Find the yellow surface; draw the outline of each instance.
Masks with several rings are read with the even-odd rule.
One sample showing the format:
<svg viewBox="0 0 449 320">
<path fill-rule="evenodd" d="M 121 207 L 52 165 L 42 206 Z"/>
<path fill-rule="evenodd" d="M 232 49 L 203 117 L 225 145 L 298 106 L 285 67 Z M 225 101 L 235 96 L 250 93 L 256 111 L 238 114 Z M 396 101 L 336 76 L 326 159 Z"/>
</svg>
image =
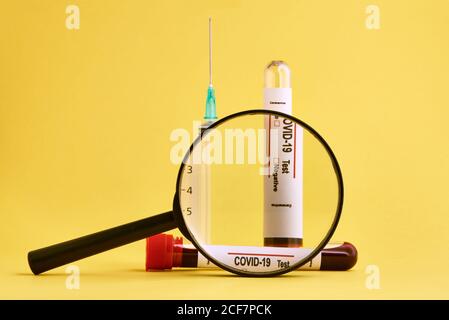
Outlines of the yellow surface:
<svg viewBox="0 0 449 320">
<path fill-rule="evenodd" d="M 449 174 L 449 93 L 449 1 L 237 1 L 48 1 L 1 1 L 0 8 L 0 248 L 1 255 L 0 298 L 11 298 L 399 298 L 449 298 L 449 244 L 449 206 L 447 202 Z M 207 16 L 214 18 L 214 75 L 220 116 L 262 104 L 263 67 L 272 59 L 286 59 L 292 69 L 295 113 L 323 134 L 336 152 L 345 177 L 346 197 L 343 217 L 335 238 L 352 242 L 359 248 L 360 260 L 352 272 L 303 272 L 270 279 L 251 279 L 236 277 L 220 271 L 179 271 L 155 273 L 143 273 L 144 246 L 141 242 L 75 263 L 81 269 L 80 290 L 66 290 L 64 267 L 38 277 L 30 275 L 26 260 L 26 251 L 166 210 L 171 206 L 177 167 L 169 161 L 169 133 L 175 128 L 191 128 L 191 121 L 202 116 L 207 80 Z M 79 4 L 81 17 L 80 30 L 68 30 L 65 26 L 67 4 Z M 371 3 L 380 7 L 380 30 L 368 30 L 365 25 L 366 8 Z M 366 267 L 374 264 L 380 269 L 380 289 L 366 288 Z"/>
</svg>

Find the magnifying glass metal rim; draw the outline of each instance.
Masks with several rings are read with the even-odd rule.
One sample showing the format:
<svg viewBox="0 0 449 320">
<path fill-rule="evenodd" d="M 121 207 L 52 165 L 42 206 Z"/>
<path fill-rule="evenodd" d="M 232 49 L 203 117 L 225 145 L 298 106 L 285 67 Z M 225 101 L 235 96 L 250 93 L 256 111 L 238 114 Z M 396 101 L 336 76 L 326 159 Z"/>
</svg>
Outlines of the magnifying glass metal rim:
<svg viewBox="0 0 449 320">
<path fill-rule="evenodd" d="M 338 225 L 341 215 L 344 199 L 344 188 L 343 179 L 340 167 L 334 153 L 326 141 L 318 132 L 305 122 L 293 116 L 281 112 L 262 109 L 251 109 L 228 115 L 210 125 L 207 130 L 213 129 L 230 120 L 241 116 L 258 114 L 267 115 L 277 115 L 281 117 L 287 118 L 300 125 L 316 138 L 325 149 L 331 160 L 337 180 L 338 190 L 338 200 L 334 219 L 330 228 L 325 236 L 317 247 L 308 255 L 296 263 L 289 267 L 277 270 L 265 272 L 260 272 L 246 271 L 233 268 L 223 263 L 216 259 L 204 250 L 200 244 L 196 241 L 194 236 L 188 227 L 185 223 L 179 197 L 179 191 L 185 166 L 196 145 L 202 140 L 203 136 L 201 135 L 197 137 L 190 147 L 183 160 L 179 169 L 176 184 L 176 191 L 173 211 L 180 230 L 192 243 L 197 248 L 200 253 L 210 261 L 221 268 L 232 273 L 243 276 L 258 277 L 269 277 L 284 274 L 294 270 L 300 267 L 310 261 L 322 251 L 333 235 Z"/>
</svg>

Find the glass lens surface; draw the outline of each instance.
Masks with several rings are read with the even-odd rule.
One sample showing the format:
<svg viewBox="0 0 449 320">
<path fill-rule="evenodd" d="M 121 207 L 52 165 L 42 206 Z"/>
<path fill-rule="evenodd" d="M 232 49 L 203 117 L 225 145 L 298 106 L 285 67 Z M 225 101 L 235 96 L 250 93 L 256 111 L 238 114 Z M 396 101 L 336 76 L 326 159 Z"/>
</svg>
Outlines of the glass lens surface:
<svg viewBox="0 0 449 320">
<path fill-rule="evenodd" d="M 312 268 L 319 268 L 320 254 L 312 259 L 313 255 L 325 245 L 336 226 L 341 209 L 342 187 L 339 172 L 335 167 L 336 163 L 323 143 L 311 128 L 294 118 L 267 111 L 259 110 L 225 118 L 212 125 L 196 141 L 186 156 L 178 181 L 178 193 L 184 222 L 198 249 L 215 264 L 234 273 L 250 275 L 274 275 L 295 269 L 306 264 Z"/>
</svg>

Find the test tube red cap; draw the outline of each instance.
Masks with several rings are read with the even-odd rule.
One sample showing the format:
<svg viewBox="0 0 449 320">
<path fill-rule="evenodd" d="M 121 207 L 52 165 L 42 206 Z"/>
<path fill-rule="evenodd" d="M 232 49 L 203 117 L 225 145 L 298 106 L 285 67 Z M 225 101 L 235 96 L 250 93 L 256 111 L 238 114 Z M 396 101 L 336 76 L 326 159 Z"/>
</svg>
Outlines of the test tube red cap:
<svg viewBox="0 0 449 320">
<path fill-rule="evenodd" d="M 165 234 L 157 234 L 157 235 L 146 238 L 146 270 L 158 270 L 171 269 L 174 265 L 174 258 L 178 255 L 177 248 L 181 249 L 180 244 L 181 246 L 184 240 L 180 237 L 173 237 L 173 235 Z"/>
</svg>

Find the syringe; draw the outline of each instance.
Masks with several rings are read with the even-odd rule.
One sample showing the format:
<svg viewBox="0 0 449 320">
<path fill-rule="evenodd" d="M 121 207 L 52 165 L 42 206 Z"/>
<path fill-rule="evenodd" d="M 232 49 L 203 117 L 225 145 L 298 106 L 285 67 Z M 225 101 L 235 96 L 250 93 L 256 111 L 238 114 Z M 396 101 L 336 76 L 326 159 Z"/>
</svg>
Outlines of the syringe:
<svg viewBox="0 0 449 320">
<path fill-rule="evenodd" d="M 211 180 L 211 171 L 210 166 L 205 163 L 198 163 L 192 165 L 190 177 L 189 176 L 193 201 L 192 202 L 192 212 L 194 212 L 190 218 L 191 223 L 191 227 L 195 232 L 197 238 L 203 243 L 211 243 Z M 203 116 L 204 122 L 199 127 L 199 134 L 202 135 L 207 129 L 211 125 L 217 120 L 216 107 L 215 91 L 212 80 L 212 21 L 209 17 L 209 83 L 207 93 L 204 117 Z M 207 139 L 206 137 L 203 144 L 207 144 Z"/>
</svg>

